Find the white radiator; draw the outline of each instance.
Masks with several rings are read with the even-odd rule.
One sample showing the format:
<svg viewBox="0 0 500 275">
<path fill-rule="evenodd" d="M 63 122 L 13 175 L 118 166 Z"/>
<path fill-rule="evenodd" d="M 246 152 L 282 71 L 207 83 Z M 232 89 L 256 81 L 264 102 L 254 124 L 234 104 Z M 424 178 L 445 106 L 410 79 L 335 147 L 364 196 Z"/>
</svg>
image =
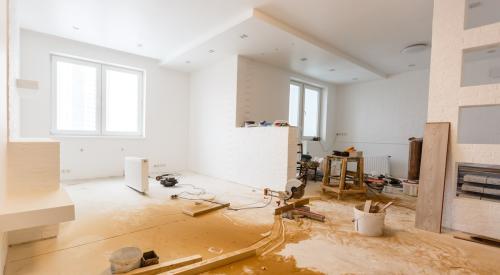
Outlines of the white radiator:
<svg viewBox="0 0 500 275">
<path fill-rule="evenodd" d="M 148 174 L 148 161 L 146 158 L 132 157 L 125 157 L 124 169 L 125 175 L 125 181 L 126 185 L 135 190 L 144 194 L 148 193 L 149 189 Z"/>
<path fill-rule="evenodd" d="M 364 159 L 364 172 L 367 174 L 374 174 L 381 175 L 379 174 L 386 175 L 390 175 L 390 160 L 391 156 L 365 156 Z"/>
</svg>

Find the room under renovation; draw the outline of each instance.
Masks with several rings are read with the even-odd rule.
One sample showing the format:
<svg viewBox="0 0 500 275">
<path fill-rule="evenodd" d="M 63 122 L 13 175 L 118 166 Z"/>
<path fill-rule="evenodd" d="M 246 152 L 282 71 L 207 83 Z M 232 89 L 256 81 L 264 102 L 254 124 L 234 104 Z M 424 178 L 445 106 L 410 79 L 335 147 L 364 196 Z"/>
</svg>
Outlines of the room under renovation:
<svg viewBox="0 0 500 275">
<path fill-rule="evenodd" d="M 257 274 L 500 274 L 500 0 L 43 0 L 0 0 L 0 275 L 48 275 Z"/>
</svg>

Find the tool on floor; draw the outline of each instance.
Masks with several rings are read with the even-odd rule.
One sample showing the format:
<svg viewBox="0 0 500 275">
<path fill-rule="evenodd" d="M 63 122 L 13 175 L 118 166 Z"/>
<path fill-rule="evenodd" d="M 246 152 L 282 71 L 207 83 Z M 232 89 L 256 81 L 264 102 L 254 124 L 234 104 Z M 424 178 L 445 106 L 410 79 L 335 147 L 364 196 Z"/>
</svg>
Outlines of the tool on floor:
<svg viewBox="0 0 500 275">
<path fill-rule="evenodd" d="M 150 251 L 144 252 L 142 257 L 141 260 L 141 267 L 144 267 L 156 264 L 160 263 L 159 262 L 159 256 L 154 252 L 156 251 L 152 250 Z"/>
<path fill-rule="evenodd" d="M 178 180 L 171 174 L 165 174 L 157 176 L 156 177 L 155 179 L 161 183 L 159 184 L 161 184 L 166 187 L 172 187 L 178 183 Z"/>
</svg>

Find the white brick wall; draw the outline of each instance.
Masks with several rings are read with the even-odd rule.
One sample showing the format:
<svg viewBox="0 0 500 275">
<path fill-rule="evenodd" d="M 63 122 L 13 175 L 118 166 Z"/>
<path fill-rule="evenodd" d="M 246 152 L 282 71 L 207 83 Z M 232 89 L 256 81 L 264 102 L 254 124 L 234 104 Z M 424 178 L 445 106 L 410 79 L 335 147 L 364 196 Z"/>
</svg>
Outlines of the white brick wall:
<svg viewBox="0 0 500 275">
<path fill-rule="evenodd" d="M 500 203 L 461 198 L 455 197 L 456 187 L 456 162 L 466 162 L 500 165 L 500 145 L 483 145 L 457 144 L 457 134 L 458 112 L 460 106 L 500 104 L 500 84 L 465 87 L 461 87 L 462 51 L 474 48 L 500 43 L 500 23 L 464 30 L 465 6 L 466 0 L 436 0 L 434 6 L 433 41 L 429 97 L 428 122 L 437 122 L 442 121 L 451 123 L 450 138 L 446 178 L 443 225 L 445 227 L 472 233 L 484 235 L 500 239 Z"/>
</svg>

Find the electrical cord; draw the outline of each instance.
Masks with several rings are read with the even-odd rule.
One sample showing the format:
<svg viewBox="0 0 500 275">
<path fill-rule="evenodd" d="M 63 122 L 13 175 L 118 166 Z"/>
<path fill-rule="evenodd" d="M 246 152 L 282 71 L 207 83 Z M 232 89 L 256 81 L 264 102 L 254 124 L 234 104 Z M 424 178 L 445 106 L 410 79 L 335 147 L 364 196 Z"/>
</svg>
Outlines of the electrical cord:
<svg viewBox="0 0 500 275">
<path fill-rule="evenodd" d="M 220 205 L 225 205 L 222 203 L 215 201 L 215 195 L 207 192 L 204 188 L 198 187 L 192 184 L 180 184 L 177 186 L 188 186 L 196 190 L 200 191 L 196 193 L 192 192 L 184 191 L 180 193 L 176 194 L 176 197 L 182 199 L 196 201 L 203 201 L 213 203 Z M 270 205 L 273 199 L 272 197 L 269 197 L 269 200 L 262 205 L 254 206 L 249 206 L 262 202 L 258 201 L 253 203 L 246 204 L 236 208 L 232 207 L 228 207 L 227 209 L 233 211 L 264 208 Z M 199 198 L 203 195 L 212 195 L 213 197 L 211 199 Z M 182 195 L 195 196 L 195 198 L 191 197 L 184 196 Z"/>
</svg>

